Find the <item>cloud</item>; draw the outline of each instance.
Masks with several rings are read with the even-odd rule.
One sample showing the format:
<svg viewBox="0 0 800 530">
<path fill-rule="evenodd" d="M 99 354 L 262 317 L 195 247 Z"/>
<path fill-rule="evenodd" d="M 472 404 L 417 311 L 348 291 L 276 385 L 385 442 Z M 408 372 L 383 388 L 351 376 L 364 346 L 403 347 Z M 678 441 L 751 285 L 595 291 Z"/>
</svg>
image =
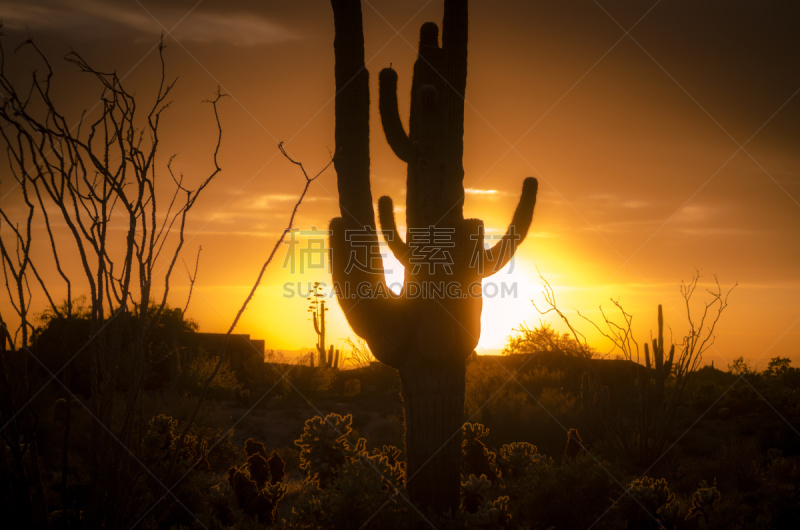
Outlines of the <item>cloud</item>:
<svg viewBox="0 0 800 530">
<path fill-rule="evenodd" d="M 299 198 L 297 194 L 286 194 L 272 193 L 252 197 L 247 199 L 247 202 L 239 207 L 251 210 L 264 210 L 279 203 L 283 204 L 288 202 L 292 203 L 296 203 Z M 327 196 L 312 196 L 303 198 L 303 203 L 314 202 L 334 202 L 333 197 Z"/>
<path fill-rule="evenodd" d="M 688 228 L 679 230 L 680 233 L 690 236 L 746 236 L 759 234 L 759 231 L 746 229 L 732 228 L 708 227 L 702 228 Z"/>
<path fill-rule="evenodd" d="M 615 209 L 620 207 L 630 209 L 641 209 L 650 206 L 650 203 L 646 201 L 638 199 L 626 199 L 616 194 L 605 193 L 601 194 L 595 194 L 586 198 L 594 205 L 601 205 L 607 208 Z"/>
<path fill-rule="evenodd" d="M 0 2 L 0 10 L 3 14 L 3 24 L 8 28 L 66 32 L 86 37 L 106 37 L 122 28 L 150 35 L 158 35 L 164 31 L 161 24 L 169 30 L 180 21 L 172 34 L 179 40 L 204 43 L 224 43 L 239 46 L 257 46 L 300 39 L 299 35 L 255 13 L 239 12 L 215 12 L 201 11 L 201 6 L 184 18 L 186 10 L 169 7 L 148 8 L 152 16 L 136 3 L 102 2 L 94 0 L 55 0 L 48 2 Z"/>
<path fill-rule="evenodd" d="M 490 189 L 466 189 L 465 192 L 466 194 L 481 195 L 496 195 L 501 193 L 498 190 Z"/>
<path fill-rule="evenodd" d="M 637 200 L 627 200 L 629 201 L 624 201 L 619 205 L 625 208 L 634 209 L 640 209 L 648 207 L 649 203 L 645 201 Z"/>
</svg>

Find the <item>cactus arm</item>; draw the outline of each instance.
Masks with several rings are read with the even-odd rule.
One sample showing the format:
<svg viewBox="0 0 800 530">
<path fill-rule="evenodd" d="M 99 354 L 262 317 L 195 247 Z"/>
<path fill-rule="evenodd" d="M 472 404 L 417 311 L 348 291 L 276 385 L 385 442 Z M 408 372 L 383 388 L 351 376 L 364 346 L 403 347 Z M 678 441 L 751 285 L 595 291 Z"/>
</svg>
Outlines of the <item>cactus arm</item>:
<svg viewBox="0 0 800 530">
<path fill-rule="evenodd" d="M 538 188 L 538 181 L 532 177 L 527 177 L 524 182 L 521 196 L 510 225 L 506 233 L 498 243 L 485 252 L 485 265 L 481 277 L 488 277 L 502 269 L 512 258 L 518 246 L 526 237 L 532 221 Z"/>
<path fill-rule="evenodd" d="M 658 348 L 663 352 L 663 316 L 662 307 L 660 303 L 658 306 Z"/>
<path fill-rule="evenodd" d="M 378 205 L 380 225 L 385 240 L 389 248 L 397 260 L 405 267 L 409 267 L 409 249 L 406 243 L 402 239 L 397 229 L 391 197 L 384 196 L 379 199 Z"/>
<path fill-rule="evenodd" d="M 403 365 L 410 351 L 406 343 L 413 322 L 404 311 L 403 307 L 396 307 L 394 295 L 386 286 L 382 270 L 379 274 L 365 274 L 353 269 L 349 273 L 345 272 L 350 258 L 348 251 L 349 247 L 345 236 L 344 221 L 341 217 L 333 218 L 330 224 L 330 260 L 333 283 L 340 305 L 354 332 L 368 343 L 371 351 L 378 361 L 396 368 Z M 372 287 L 377 287 L 376 276 L 379 276 L 389 298 L 371 297 L 359 297 L 358 286 L 366 282 Z"/>
<path fill-rule="evenodd" d="M 442 30 L 442 44 L 443 60 L 442 71 L 450 90 L 452 89 L 447 118 L 452 131 L 449 143 L 454 157 L 450 164 L 456 164 L 461 161 L 463 154 L 464 118 L 467 66 L 468 12 L 467 8 L 468 0 L 445 0 Z M 459 167 L 458 171 L 463 181 L 463 167 Z"/>
<path fill-rule="evenodd" d="M 648 344 L 645 341 L 644 345 L 645 359 L 646 363 L 646 367 L 649 371 L 651 368 L 651 364 Z"/>
<path fill-rule="evenodd" d="M 369 81 L 364 59 L 364 41 L 360 0 L 331 0 L 334 16 L 335 36 L 334 41 L 336 94 L 335 99 L 335 142 L 334 167 L 336 171 L 341 217 L 334 218 L 330 224 L 330 258 L 332 277 L 338 300 L 354 331 L 364 338 L 378 334 L 375 330 L 385 328 L 392 320 L 391 300 L 362 296 L 362 286 L 372 291 L 382 288 L 387 292 L 378 240 L 369 177 L 370 164 L 369 149 Z M 348 231 L 360 231 L 359 244 L 351 241 L 353 232 Z M 385 355 L 391 365 L 394 361 L 394 355 L 390 351 Z M 355 261 L 366 267 L 350 267 Z"/>
<path fill-rule="evenodd" d="M 335 99 L 335 143 L 334 166 L 336 171 L 341 213 L 344 219 L 345 229 L 349 230 L 375 226 L 369 175 L 370 160 L 369 155 L 369 100 L 368 73 L 364 60 L 364 43 L 360 0 L 331 0 L 334 15 L 335 35 L 334 41 L 336 94 Z"/>
<path fill-rule="evenodd" d="M 379 110 L 386 139 L 396 156 L 407 163 L 413 158 L 414 147 L 404 129 L 399 114 L 397 96 L 397 73 L 391 68 L 384 68 L 379 75 Z"/>
<path fill-rule="evenodd" d="M 448 80 L 463 98 L 466 85 L 468 26 L 468 0 L 445 0 L 444 7 L 444 14 L 442 28 L 442 48 L 447 56 L 446 60 L 451 66 L 450 72 L 452 76 Z"/>
<path fill-rule="evenodd" d="M 663 364 L 663 349 L 659 348 L 656 338 L 653 341 L 653 353 L 655 369 L 660 370 Z"/>
</svg>

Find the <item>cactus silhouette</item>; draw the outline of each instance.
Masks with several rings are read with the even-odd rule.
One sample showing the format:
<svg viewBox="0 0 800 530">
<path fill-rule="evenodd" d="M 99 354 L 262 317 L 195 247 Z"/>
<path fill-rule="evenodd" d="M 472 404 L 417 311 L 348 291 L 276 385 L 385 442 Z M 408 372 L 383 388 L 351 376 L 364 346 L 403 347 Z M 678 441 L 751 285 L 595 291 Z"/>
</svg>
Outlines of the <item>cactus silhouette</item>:
<svg viewBox="0 0 800 530">
<path fill-rule="evenodd" d="M 325 312 L 328 310 L 325 308 L 324 293 L 322 293 L 322 287 L 320 282 L 315 282 L 313 289 L 312 300 L 309 305 L 308 310 L 312 315 L 312 320 L 315 332 L 318 338 L 316 346 L 316 352 L 311 354 L 311 367 L 314 367 L 314 355 L 316 354 L 319 359 L 319 366 L 329 366 L 331 361 L 326 351 L 326 329 Z"/>
<path fill-rule="evenodd" d="M 583 443 L 577 429 L 570 428 L 568 432 L 568 437 L 564 455 L 564 461 L 570 460 L 580 455 L 583 450 Z"/>
<path fill-rule="evenodd" d="M 405 413 L 405 440 L 408 463 L 406 487 L 412 500 L 437 510 L 457 509 L 459 502 L 461 445 L 465 383 L 465 361 L 479 341 L 482 303 L 480 281 L 506 265 L 531 226 L 538 181 L 527 178 L 509 230 L 492 249 L 483 249 L 483 221 L 463 218 L 464 97 L 467 77 L 467 0 L 445 0 L 441 47 L 436 23 L 423 24 L 412 82 L 409 127 L 407 135 L 398 111 L 396 71 L 388 67 L 379 74 L 379 109 L 386 138 L 394 153 L 407 164 L 406 223 L 409 232 L 405 243 L 397 231 L 392 200 L 383 196 L 378 202 L 381 230 L 390 250 L 405 268 L 404 287 L 398 296 L 388 289 L 384 275 L 370 185 L 369 120 L 369 75 L 364 63 L 364 42 L 360 0 L 332 0 L 335 29 L 335 160 L 341 217 L 331 220 L 331 261 L 334 290 L 352 329 L 365 340 L 376 359 L 399 370 Z M 427 296 L 411 296 L 425 290 Z"/>
<path fill-rule="evenodd" d="M 670 347 L 669 356 L 665 362 L 664 357 L 663 326 L 663 319 L 662 306 L 658 304 L 658 338 L 652 340 L 653 365 L 651 367 L 650 351 L 647 343 L 644 344 L 645 359 L 648 372 L 653 369 L 654 388 L 657 399 L 663 399 L 665 382 L 671 372 L 674 356 L 675 349 L 674 344 Z"/>
</svg>

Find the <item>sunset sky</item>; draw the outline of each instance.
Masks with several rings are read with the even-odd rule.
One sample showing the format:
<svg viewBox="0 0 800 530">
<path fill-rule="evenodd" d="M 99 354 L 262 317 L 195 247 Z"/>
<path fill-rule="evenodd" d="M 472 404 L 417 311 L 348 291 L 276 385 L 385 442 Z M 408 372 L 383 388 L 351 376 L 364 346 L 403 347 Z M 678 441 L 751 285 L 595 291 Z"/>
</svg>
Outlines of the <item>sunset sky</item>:
<svg viewBox="0 0 800 530">
<path fill-rule="evenodd" d="M 554 288 L 560 308 L 603 354 L 611 345 L 574 313 L 575 308 L 594 320 L 617 299 L 634 318 L 634 331 L 641 344 L 655 329 L 657 304 L 663 304 L 666 323 L 678 343 L 688 327 L 678 285 L 699 270 L 705 288 L 716 274 L 725 290 L 738 282 L 717 330 L 718 339 L 705 358 L 721 368 L 740 355 L 763 370 L 771 357 L 787 356 L 800 365 L 800 106 L 800 5 L 792 2 L 660 1 L 471 1 L 465 128 L 465 215 L 484 219 L 490 235 L 505 231 L 525 176 L 539 178 L 539 195 L 532 229 L 512 266 L 488 281 L 516 287 L 516 298 L 486 298 L 479 353 L 496 353 L 515 326 L 546 321 L 564 329 L 551 315 L 539 315 L 529 300 L 542 301 L 538 269 Z M 191 264 L 199 245 L 204 250 L 188 315 L 199 322 L 201 331 L 225 332 L 286 223 L 305 179 L 279 152 L 279 142 L 312 173 L 322 169 L 334 148 L 333 15 L 328 1 L 74 1 L 0 2 L 7 62 L 20 73 L 41 66 L 29 51 L 10 52 L 30 35 L 57 64 L 57 85 L 68 109 L 90 108 L 98 102 L 99 90 L 59 58 L 72 49 L 101 71 L 115 70 L 139 97 L 151 102 L 158 83 L 157 39 L 165 32 L 167 75 L 179 77 L 170 110 L 164 115 L 162 158 L 178 153 L 174 165 L 196 184 L 210 169 L 216 129 L 207 100 L 218 86 L 231 97 L 219 104 L 223 135 L 219 161 L 223 171 L 199 200 L 188 225 L 185 258 Z M 372 91 L 372 195 L 391 195 L 397 207 L 405 206 L 405 165 L 392 154 L 383 136 L 377 111 L 377 72 L 390 65 L 398 72 L 401 116 L 407 117 L 411 75 L 421 23 L 441 20 L 443 0 L 363 0 L 366 57 Z M 306 268 L 304 274 L 284 266 L 289 245 L 283 245 L 237 330 L 265 340 L 268 348 L 294 350 L 316 344 L 304 298 L 283 296 L 316 281 L 331 283 L 327 268 Z M 338 211 L 335 171 L 331 167 L 312 185 L 293 226 L 303 231 L 324 230 Z M 353 334 L 333 298 L 327 320 L 331 342 L 340 347 Z M 183 307 L 189 283 L 183 268 L 173 281 L 170 303 Z M 0 170 L 0 198 L 20 201 L 4 168 Z M 298 235 L 296 251 L 323 236 Z M 388 262 L 394 281 L 403 277 L 400 264 Z M 404 231 L 403 210 L 398 208 L 398 222 Z"/>
</svg>

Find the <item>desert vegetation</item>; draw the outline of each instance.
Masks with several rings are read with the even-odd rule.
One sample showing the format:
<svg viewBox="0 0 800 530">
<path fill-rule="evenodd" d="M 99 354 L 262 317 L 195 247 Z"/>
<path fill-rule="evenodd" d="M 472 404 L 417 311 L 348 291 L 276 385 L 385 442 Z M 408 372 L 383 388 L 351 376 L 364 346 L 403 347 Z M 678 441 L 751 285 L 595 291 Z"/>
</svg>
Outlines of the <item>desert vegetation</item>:
<svg viewBox="0 0 800 530">
<path fill-rule="evenodd" d="M 127 470 L 130 487 L 124 505 L 115 511 L 115 526 L 158 528 L 628 528 L 789 528 L 798 515 L 800 467 L 797 434 L 789 427 L 800 420 L 800 371 L 784 358 L 775 358 L 759 373 L 739 358 L 723 371 L 707 365 L 692 371 L 676 413 L 682 427 L 673 445 L 651 462 L 642 463 L 635 452 L 623 452 L 597 425 L 593 400 L 587 404 L 585 376 L 566 352 L 543 351 L 530 356 L 522 366 L 514 356 L 472 356 L 466 366 L 466 397 L 460 461 L 460 501 L 458 510 L 442 513 L 411 502 L 404 484 L 408 480 L 399 377 L 393 369 L 377 363 L 348 370 L 321 365 L 269 363 L 256 359 L 239 373 L 227 367 L 219 373 L 201 413 L 180 440 L 213 360 L 188 340 L 180 353 L 177 372 L 154 378 L 141 393 L 142 439 L 131 456 L 139 467 Z M 40 479 L 27 514 L 9 501 L 17 498 L 14 454 L 7 438 L 3 471 L 4 517 L 21 522 L 41 509 L 42 527 L 90 528 L 93 453 L 90 405 L 93 398 L 51 387 L 42 391 L 31 405 L 39 418 L 26 439 L 37 442 L 35 461 L 28 449 L 17 464 L 31 476 L 35 469 Z M 600 373 L 608 396 L 607 413 L 617 418 L 633 417 L 641 402 L 629 397 L 642 385 L 651 385 L 645 377 L 629 381 L 614 360 L 597 360 L 612 367 Z M 3 355 L 5 374 L 13 374 L 15 357 L 8 351 Z M 666 387 L 675 383 L 673 374 L 666 376 Z M 548 326 L 534 332 L 553 333 Z"/>
<path fill-rule="evenodd" d="M 345 258 L 368 263 L 380 246 L 369 181 L 369 93 L 359 1 L 335 0 L 336 150 L 329 163 L 336 168 L 342 214 L 331 222 L 332 276 L 354 335 L 340 350 L 329 342 L 326 303 L 317 282 L 307 303 L 317 341 L 304 358 L 291 360 L 279 351 L 260 351 L 248 336 L 234 332 L 315 178 L 279 144 L 278 148 L 304 178 L 284 231 L 270 251 L 226 333 L 208 336 L 186 314 L 201 261 L 199 248 L 185 303 L 170 305 L 170 283 L 186 253 L 185 222 L 222 169 L 217 159 L 224 132 L 220 90 L 206 102 L 213 144 L 204 174 L 184 177 L 169 157 L 160 165 L 160 125 L 168 116 L 172 86 L 164 61 L 148 107 L 113 73 L 103 73 L 74 53 L 66 59 L 93 82 L 101 103 L 99 113 L 85 113 L 74 128 L 52 92 L 52 65 L 31 40 L 19 47 L 41 66 L 27 85 L 6 74 L 6 57 L 0 48 L 0 85 L 5 94 L 0 119 L 10 175 L 20 200 L 13 208 L 0 201 L 0 253 L 10 314 L 0 316 L 0 520 L 10 528 L 84 529 L 240 529 L 458 528 L 561 529 L 741 529 L 794 528 L 800 514 L 800 371 L 788 358 L 774 357 L 762 372 L 740 357 L 721 369 L 703 363 L 732 292 L 695 276 L 678 287 L 686 305 L 686 322 L 666 323 L 660 305 L 656 321 L 633 327 L 634 318 L 617 299 L 601 322 L 567 318 L 547 281 L 539 326 L 516 322 L 501 356 L 477 355 L 482 297 L 416 299 L 388 292 L 380 263 L 360 270 L 348 267 Z M 441 40 L 436 24 L 423 24 L 412 84 L 412 120 L 407 134 L 398 115 L 397 74 L 391 67 L 379 73 L 379 109 L 386 138 L 396 156 L 408 164 L 407 221 L 410 229 L 450 229 L 457 259 L 445 278 L 465 288 L 506 266 L 531 225 L 539 183 L 526 178 L 510 227 L 493 249 L 483 249 L 484 222 L 463 217 L 463 140 L 467 34 L 467 2 L 446 1 Z M 378 200 L 378 220 L 388 247 L 405 268 L 405 285 L 442 280 L 446 275 L 412 263 L 410 242 L 399 238 L 391 198 Z M 585 339 L 586 326 L 594 328 L 615 348 L 610 354 Z M 358 283 L 387 296 L 341 297 Z M 344 235 L 356 229 L 367 237 L 357 246 Z"/>
</svg>

